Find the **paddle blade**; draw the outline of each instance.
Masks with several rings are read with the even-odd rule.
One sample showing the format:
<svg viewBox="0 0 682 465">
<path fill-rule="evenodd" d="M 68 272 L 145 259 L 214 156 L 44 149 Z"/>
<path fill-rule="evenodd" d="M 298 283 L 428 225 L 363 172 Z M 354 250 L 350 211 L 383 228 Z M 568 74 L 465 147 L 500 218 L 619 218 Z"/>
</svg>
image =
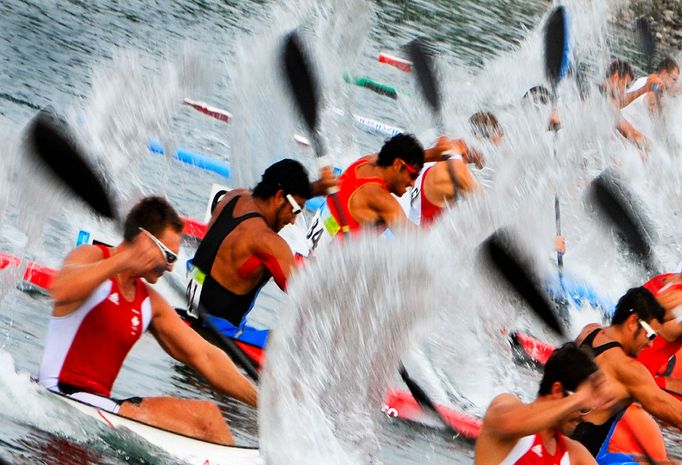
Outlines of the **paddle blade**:
<svg viewBox="0 0 682 465">
<path fill-rule="evenodd" d="M 656 45 L 654 36 L 648 19 L 644 17 L 641 17 L 636 20 L 635 28 L 638 38 L 639 48 L 641 52 L 645 57 L 647 62 L 647 72 L 652 72 L 654 56 L 655 56 L 655 47 Z"/>
<path fill-rule="evenodd" d="M 544 46 L 545 58 L 545 66 L 546 76 L 552 86 L 556 86 L 561 79 L 568 73 L 570 67 L 569 50 L 569 37 L 568 16 L 564 6 L 558 6 L 551 14 L 545 26 Z"/>
<path fill-rule="evenodd" d="M 399 373 L 403 381 L 404 381 L 413 397 L 422 408 L 429 411 L 437 417 L 445 427 L 448 432 L 454 436 L 458 436 L 458 433 L 438 409 L 422 388 L 411 378 L 406 370 L 405 366 L 401 362 L 399 369 Z"/>
<path fill-rule="evenodd" d="M 317 79 L 313 72 L 309 59 L 304 50 L 299 36 L 295 30 L 286 36 L 284 44 L 283 59 L 283 67 L 287 82 L 291 91 L 299 111 L 303 117 L 306 124 L 311 134 L 314 135 L 317 133 L 319 121 L 318 107 L 319 97 L 319 87 Z"/>
<path fill-rule="evenodd" d="M 535 277 L 529 272 L 531 265 L 530 259 L 522 254 L 516 241 L 510 233 L 504 230 L 497 230 L 481 244 L 481 252 L 484 259 L 488 264 L 527 304 L 535 314 L 560 336 L 565 337 L 564 329 L 557 318 L 549 299 Z"/>
<path fill-rule="evenodd" d="M 616 175 L 612 170 L 607 169 L 591 182 L 589 193 L 590 198 L 602 213 L 601 217 L 607 219 L 617 232 L 630 250 L 640 261 L 650 273 L 656 273 L 656 265 L 649 237 L 649 222 L 637 206 L 641 203 Z"/>
<path fill-rule="evenodd" d="M 40 111 L 27 127 L 27 140 L 29 151 L 41 166 L 45 167 L 48 172 L 64 185 L 75 195 L 84 201 L 93 210 L 100 215 L 112 219 L 116 219 L 111 199 L 98 174 L 94 171 L 69 135 L 65 125 L 56 118 L 44 111 Z"/>
<path fill-rule="evenodd" d="M 424 44 L 420 39 L 415 39 L 406 45 L 407 52 L 412 62 L 412 67 L 421 91 L 435 115 L 440 119 L 441 105 L 441 100 L 440 87 L 435 72 L 432 58 L 427 52 Z"/>
</svg>

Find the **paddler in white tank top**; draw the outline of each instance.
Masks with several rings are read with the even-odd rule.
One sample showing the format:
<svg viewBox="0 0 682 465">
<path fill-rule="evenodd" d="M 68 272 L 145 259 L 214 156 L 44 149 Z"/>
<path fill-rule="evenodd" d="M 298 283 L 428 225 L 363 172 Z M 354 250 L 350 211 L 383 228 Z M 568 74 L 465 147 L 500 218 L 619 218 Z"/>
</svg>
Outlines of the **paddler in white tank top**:
<svg viewBox="0 0 682 465">
<path fill-rule="evenodd" d="M 515 395 L 510 393 L 499 395 L 491 403 L 484 417 L 480 434 L 476 442 L 474 465 L 593 465 L 597 462 L 583 445 L 567 437 L 582 420 L 582 416 L 593 409 L 610 404 L 610 399 L 604 377 L 589 353 L 578 348 L 575 343 L 569 342 L 554 351 L 546 363 L 537 398 L 533 402 L 526 404 Z"/>
<path fill-rule="evenodd" d="M 644 103 L 646 98 L 645 94 L 653 94 L 654 89 L 658 89 L 661 85 L 661 81 L 656 74 L 638 80 L 635 84 L 631 85 L 634 78 L 634 72 L 630 64 L 624 60 L 616 59 L 609 66 L 606 72 L 606 79 L 600 88 L 617 112 L 616 128 L 622 136 L 629 140 L 643 150 L 647 150 L 649 146 L 649 138 L 644 135 L 651 132 L 651 121 L 645 108 Z"/>
</svg>

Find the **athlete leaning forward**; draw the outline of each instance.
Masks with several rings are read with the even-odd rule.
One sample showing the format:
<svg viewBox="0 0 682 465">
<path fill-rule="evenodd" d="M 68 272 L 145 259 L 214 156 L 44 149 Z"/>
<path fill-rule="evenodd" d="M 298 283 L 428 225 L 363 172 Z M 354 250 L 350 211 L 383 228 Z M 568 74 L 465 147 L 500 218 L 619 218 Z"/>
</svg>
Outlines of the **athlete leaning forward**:
<svg viewBox="0 0 682 465">
<path fill-rule="evenodd" d="M 161 397 L 115 399 L 111 397 L 112 388 L 127 354 L 146 330 L 150 331 L 169 355 L 193 368 L 208 381 L 213 388 L 254 407 L 258 404 L 256 387 L 243 376 L 224 352 L 206 341 L 183 322 L 172 307 L 144 281 L 154 284 L 165 271 L 171 270 L 177 259 L 183 223 L 167 201 L 158 197 L 149 197 L 142 200 L 132 208 L 125 221 L 123 240 L 118 246 L 83 245 L 69 253 L 62 268 L 58 272 L 51 290 L 54 306 L 48 328 L 43 358 L 40 369 L 40 383 L 49 389 L 104 410 L 154 426 L 203 440 L 226 445 L 234 444 L 231 432 L 217 405 L 209 401 Z"/>
</svg>

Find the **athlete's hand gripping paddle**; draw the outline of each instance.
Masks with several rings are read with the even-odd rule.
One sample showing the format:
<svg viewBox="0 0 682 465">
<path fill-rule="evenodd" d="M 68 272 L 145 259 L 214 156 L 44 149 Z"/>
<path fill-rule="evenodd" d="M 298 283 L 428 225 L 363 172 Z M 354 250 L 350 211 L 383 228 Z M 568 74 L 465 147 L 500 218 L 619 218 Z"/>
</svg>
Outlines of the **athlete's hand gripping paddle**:
<svg viewBox="0 0 682 465">
<path fill-rule="evenodd" d="M 319 132 L 319 86 L 317 78 L 312 69 L 309 59 L 304 50 L 297 32 L 293 31 L 285 37 L 282 61 L 283 69 L 290 89 L 299 110 L 308 129 L 320 169 L 326 167 L 333 168 L 331 160 L 327 154 Z M 331 196 L 335 209 L 338 213 L 341 224 L 341 230 L 346 238 L 349 234 L 348 223 L 338 197 L 338 187 L 329 188 L 327 193 Z"/>
<path fill-rule="evenodd" d="M 444 132 L 444 128 L 442 110 L 442 97 L 440 85 L 435 72 L 433 61 L 422 41 L 417 38 L 407 44 L 406 48 L 412 62 L 412 67 L 422 94 L 429 106 L 436 122 L 437 130 L 441 136 Z M 454 197 L 456 200 L 457 194 L 461 189 L 461 186 L 458 180 L 453 166 L 448 159 L 447 163 L 448 173 L 455 190 Z M 446 152 L 441 155 L 447 158 L 451 157 L 451 152 Z"/>
<path fill-rule="evenodd" d="M 41 110 L 30 122 L 26 132 L 28 151 L 40 165 L 46 168 L 53 178 L 68 188 L 75 195 L 81 199 L 97 214 L 116 221 L 121 226 L 114 209 L 116 203 L 106 188 L 103 179 L 92 168 L 65 125 L 54 116 Z M 241 366 L 254 381 L 258 381 L 258 372 L 251 361 L 232 340 L 228 338 L 206 317 L 208 313 L 201 306 L 197 309 L 200 317 L 215 336 L 220 340 L 230 357 Z M 185 296 L 185 290 L 180 286 L 172 286 L 179 295 Z"/>
</svg>

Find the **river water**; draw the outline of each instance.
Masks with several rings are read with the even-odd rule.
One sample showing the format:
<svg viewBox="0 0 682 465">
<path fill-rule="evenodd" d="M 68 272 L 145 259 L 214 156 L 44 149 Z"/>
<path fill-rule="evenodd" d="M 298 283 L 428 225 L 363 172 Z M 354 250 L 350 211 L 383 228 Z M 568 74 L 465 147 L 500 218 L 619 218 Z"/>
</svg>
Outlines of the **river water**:
<svg viewBox="0 0 682 465">
<path fill-rule="evenodd" d="M 113 230 L 33 171 L 21 149 L 21 130 L 38 109 L 49 105 L 64 115 L 110 184 L 123 211 L 144 194 L 163 193 L 189 218 L 202 219 L 212 183 L 252 186 L 265 166 L 288 154 L 312 165 L 313 153 L 293 142 L 292 133 L 306 134 L 292 107 L 277 68 L 281 36 L 300 24 L 326 94 L 321 132 L 339 165 L 380 147 L 383 136 L 359 131 L 337 109 L 411 130 L 427 143 L 433 139 L 432 120 L 408 75 L 376 61 L 380 50 L 399 56 L 402 44 L 417 36 L 429 37 L 441 54 L 438 63 L 445 90 L 445 126 L 448 133 L 466 135 L 466 117 L 483 107 L 497 113 L 507 141 L 498 149 L 481 145 L 489 154 L 487 167 L 477 175 L 486 193 L 463 203 L 427 235 L 399 237 L 391 246 L 363 240 L 306 270 L 292 283 L 290 296 L 276 295 L 278 316 L 265 312 L 253 316 L 278 328 L 263 393 L 272 410 L 257 413 L 216 395 L 190 371 L 169 359 L 149 335 L 131 353 L 114 388 L 115 397 L 171 395 L 219 401 L 240 445 L 258 445 L 259 422 L 265 451 L 270 463 L 416 463 L 472 463 L 473 446 L 434 430 L 387 419 L 377 407 L 383 387 L 400 384 L 393 368 L 400 357 L 436 400 L 481 416 L 493 395 L 509 389 L 531 399 L 538 374 L 515 363 L 499 332 L 501 327 L 522 326 L 551 340 L 477 265 L 476 247 L 493 228 L 510 224 L 521 232 L 543 271 L 552 275 L 553 197 L 559 192 L 568 250 L 566 272 L 586 280 L 612 300 L 643 279 L 640 271 L 622 258 L 608 233 L 585 211 L 582 193 L 590 179 L 607 165 L 617 165 L 656 217 L 657 253 L 666 269 L 680 261 L 673 212 L 680 209 L 679 168 L 661 139 L 649 156 L 660 163 L 642 164 L 636 150 L 612 136 L 609 110 L 595 93 L 581 104 L 572 80 L 560 87 L 563 127 L 553 156 L 543 128 L 545 115 L 518 106 L 525 89 L 543 81 L 540 23 L 549 8 L 544 1 L 355 1 L 311 2 L 227 1 L 123 2 L 89 1 L 2 1 L 0 9 L 0 135 L 5 144 L 0 169 L 0 250 L 55 268 L 73 246 L 79 228 Z M 50 307 L 46 296 L 16 289 L 20 269 L 0 270 L 0 442 L 0 454 L 16 463 L 170 463 L 168 458 L 124 435 L 112 435 L 88 421 L 60 410 L 29 382 L 37 374 Z M 630 36 L 607 25 L 607 4 L 577 0 L 571 2 L 575 50 L 596 80 L 612 56 L 621 54 L 641 63 Z M 156 138 L 171 152 L 178 146 L 230 162 L 232 180 L 147 153 L 149 139 Z M 402 93 L 397 102 L 344 83 L 343 73 L 368 76 L 398 88 Z M 185 97 L 228 109 L 235 118 L 227 125 L 180 104 Z M 321 416 L 319 404 L 295 401 L 294 385 L 314 397 L 329 399 Z M 673 452 L 682 456 L 675 433 L 669 434 Z M 669 126 L 670 133 L 679 138 L 679 127 Z M 667 121 L 673 121 L 677 110 L 670 108 Z"/>
</svg>

